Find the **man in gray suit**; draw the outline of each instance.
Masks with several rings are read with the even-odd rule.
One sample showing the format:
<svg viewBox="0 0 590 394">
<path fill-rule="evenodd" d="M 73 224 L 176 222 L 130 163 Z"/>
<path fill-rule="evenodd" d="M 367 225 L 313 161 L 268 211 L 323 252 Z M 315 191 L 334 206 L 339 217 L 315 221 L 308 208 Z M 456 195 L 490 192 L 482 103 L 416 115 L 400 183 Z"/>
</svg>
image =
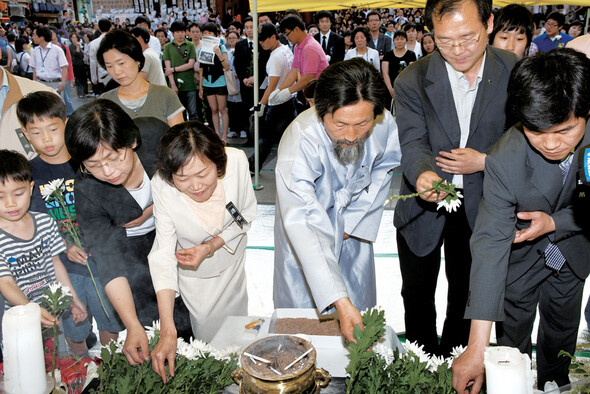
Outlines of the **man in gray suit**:
<svg viewBox="0 0 590 394">
<path fill-rule="evenodd" d="M 392 50 L 392 40 L 389 36 L 385 35 L 380 32 L 381 24 L 381 17 L 377 11 L 370 11 L 367 15 L 367 25 L 369 29 L 372 39 L 367 42 L 367 46 L 378 51 L 381 61 L 383 58 L 384 54 Z"/>
<path fill-rule="evenodd" d="M 568 372 L 570 358 L 557 356 L 561 349 L 574 354 L 580 318 L 584 281 L 590 271 L 590 232 L 587 225 L 590 211 L 590 188 L 580 182 L 576 169 L 581 147 L 590 143 L 590 125 L 586 122 L 590 108 L 590 61 L 582 54 L 570 49 L 560 49 L 526 58 L 516 66 L 510 78 L 507 105 L 509 115 L 520 122 L 507 131 L 487 156 L 482 199 L 471 242 L 473 262 L 466 316 L 472 320 L 468 349 L 453 363 L 453 386 L 460 394 L 473 381 L 472 393 L 478 393 L 484 378 L 484 349 L 489 343 L 492 322 L 496 321 L 497 344 L 515 347 L 532 355 L 531 331 L 538 306 L 540 319 L 537 341 L 537 386 L 542 389 L 545 382 L 554 380 L 559 386 L 569 383 Z"/>
<path fill-rule="evenodd" d="M 501 136 L 505 128 L 504 108 L 509 74 L 517 59 L 515 55 L 487 46 L 487 37 L 493 30 L 492 0 L 429 0 L 426 5 L 426 22 L 430 30 L 434 32 L 438 50 L 414 63 L 401 73 L 394 83 L 395 102 L 402 156 L 402 168 L 404 176 L 401 188 L 402 195 L 431 189 L 433 182 L 442 179 L 455 184 L 464 194 L 464 203 L 456 213 L 437 212 L 435 203 L 446 195 L 429 192 L 417 198 L 398 202 L 394 218 L 403 284 L 402 295 L 404 300 L 406 333 L 408 339 L 420 343 L 428 353 L 448 356 L 454 346 L 467 344 L 470 323 L 464 317 L 471 261 L 469 242 L 481 196 L 485 153 Z M 440 345 L 438 343 L 434 297 L 440 265 L 440 248 L 445 243 L 445 269 L 449 286 L 447 312 Z"/>
</svg>

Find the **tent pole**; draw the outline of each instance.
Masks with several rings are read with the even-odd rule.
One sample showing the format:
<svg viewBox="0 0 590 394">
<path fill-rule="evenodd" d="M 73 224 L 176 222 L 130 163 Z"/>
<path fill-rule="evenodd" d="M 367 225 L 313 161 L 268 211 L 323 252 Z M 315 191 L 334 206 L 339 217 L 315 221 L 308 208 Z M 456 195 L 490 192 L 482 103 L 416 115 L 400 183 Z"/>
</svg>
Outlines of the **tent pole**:
<svg viewBox="0 0 590 394">
<path fill-rule="evenodd" d="M 259 54 L 258 48 L 259 44 L 258 35 L 258 23 L 257 0 L 252 0 L 253 35 L 253 62 L 254 84 L 254 89 L 253 93 L 254 97 L 254 153 L 255 157 L 254 164 L 255 169 L 254 184 L 254 190 L 260 190 L 265 187 L 259 183 L 260 162 L 259 161 L 259 130 L 260 122 L 257 113 L 260 108 L 259 103 L 259 88 L 260 84 L 259 77 L 259 63 L 258 58 Z"/>
</svg>

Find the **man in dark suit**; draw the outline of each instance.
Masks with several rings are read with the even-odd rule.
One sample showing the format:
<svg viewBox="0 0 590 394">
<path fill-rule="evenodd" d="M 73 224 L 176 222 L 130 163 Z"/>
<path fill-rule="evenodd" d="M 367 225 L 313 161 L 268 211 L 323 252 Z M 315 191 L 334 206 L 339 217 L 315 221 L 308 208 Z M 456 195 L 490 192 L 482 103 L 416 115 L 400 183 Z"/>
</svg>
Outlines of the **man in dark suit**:
<svg viewBox="0 0 590 394">
<path fill-rule="evenodd" d="M 320 11 L 316 16 L 316 22 L 319 28 L 320 32 L 315 35 L 314 37 L 321 45 L 328 60 L 330 65 L 343 60 L 345 52 L 344 45 L 344 40 L 342 36 L 331 31 L 332 15 L 329 11 Z"/>
<path fill-rule="evenodd" d="M 367 42 L 367 46 L 371 48 L 375 49 L 379 52 L 380 60 L 384 59 L 383 58 L 384 54 L 392 50 L 392 40 L 388 35 L 382 34 L 380 30 L 381 26 L 381 18 L 379 12 L 372 10 L 367 15 L 367 26 L 373 39 Z"/>
<path fill-rule="evenodd" d="M 506 90 L 509 74 L 517 59 L 513 54 L 487 46 L 488 35 L 492 30 L 491 0 L 462 0 L 451 8 L 442 5 L 449 0 L 429 0 L 426 5 L 426 19 L 430 31 L 434 31 L 439 50 L 411 65 L 396 79 L 394 87 L 395 102 L 402 156 L 403 180 L 400 193 L 426 192 L 417 198 L 398 202 L 394 216 L 403 285 L 402 294 L 404 300 L 406 333 L 408 339 L 422 344 L 426 352 L 448 356 L 453 347 L 466 344 L 469 333 L 469 321 L 464 319 L 471 262 L 469 242 L 481 196 L 485 154 L 504 132 Z M 443 243 L 445 250 L 445 270 L 448 282 L 448 304 L 440 345 L 438 343 L 434 297 L 440 265 L 440 250 Z M 428 190 L 434 182 L 441 179 L 454 183 L 463 192 L 464 202 L 456 213 L 437 212 L 435 203 L 446 196 Z"/>
<path fill-rule="evenodd" d="M 253 49 L 253 21 L 251 17 L 247 17 L 244 21 L 244 31 L 247 37 L 237 42 L 235 48 L 234 67 L 240 83 L 240 90 L 242 101 L 242 109 L 240 117 L 244 123 L 240 138 L 244 138 L 248 137 L 249 141 L 245 145 L 250 145 L 253 141 L 252 136 L 247 136 L 245 130 L 250 130 L 249 119 L 249 110 L 254 106 L 253 93 L 254 86 Z M 259 46 L 259 80 L 260 98 L 264 92 L 266 86 L 262 85 L 266 75 L 266 63 L 270 55 L 270 51 L 265 51 Z"/>
<path fill-rule="evenodd" d="M 471 393 L 478 393 L 484 378 L 484 348 L 488 346 L 492 324 L 495 320 L 498 345 L 517 347 L 522 352 L 532 353 L 531 334 L 537 308 L 539 312 L 539 332 L 537 338 L 537 384 L 541 389 L 547 381 L 554 381 L 560 386 L 568 384 L 569 357 L 558 357 L 560 351 L 575 352 L 581 309 L 584 282 L 590 271 L 588 252 L 590 248 L 590 232 L 588 228 L 590 188 L 582 183 L 576 170 L 580 148 L 590 143 L 590 126 L 587 121 L 590 105 L 590 61 L 583 54 L 570 49 L 561 49 L 527 58 L 518 64 L 511 75 L 508 90 L 507 109 L 512 117 L 520 122 L 510 129 L 493 148 L 486 159 L 483 195 L 471 243 L 473 263 L 466 316 L 472 319 L 468 349 L 453 363 L 454 388 L 462 393 L 470 381 L 474 381 Z"/>
</svg>

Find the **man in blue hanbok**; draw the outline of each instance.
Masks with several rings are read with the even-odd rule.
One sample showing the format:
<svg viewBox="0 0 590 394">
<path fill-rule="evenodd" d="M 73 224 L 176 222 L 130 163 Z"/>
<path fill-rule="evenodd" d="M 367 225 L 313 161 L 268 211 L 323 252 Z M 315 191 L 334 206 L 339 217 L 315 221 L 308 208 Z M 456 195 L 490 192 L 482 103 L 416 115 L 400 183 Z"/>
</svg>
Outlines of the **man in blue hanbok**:
<svg viewBox="0 0 590 394">
<path fill-rule="evenodd" d="M 380 74 L 362 59 L 358 58 L 330 66 L 319 77 L 315 95 L 315 106 L 298 116 L 284 133 L 279 146 L 276 174 L 277 189 L 275 235 L 274 299 L 276 308 L 317 308 L 321 314 L 338 310 L 343 335 L 351 341 L 355 324 L 363 327 L 360 311 L 376 305 L 376 291 L 373 246 L 383 211 L 383 204 L 388 195 L 393 169 L 399 165 L 401 155 L 395 121 L 391 114 L 384 109 L 387 102 L 387 89 Z"/>
</svg>

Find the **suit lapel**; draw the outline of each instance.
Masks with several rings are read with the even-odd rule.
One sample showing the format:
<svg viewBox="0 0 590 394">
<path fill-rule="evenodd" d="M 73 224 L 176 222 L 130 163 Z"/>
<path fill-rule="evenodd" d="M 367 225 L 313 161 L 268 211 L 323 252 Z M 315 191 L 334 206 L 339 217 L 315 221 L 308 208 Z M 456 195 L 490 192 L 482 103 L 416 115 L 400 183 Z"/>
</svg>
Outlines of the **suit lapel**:
<svg viewBox="0 0 590 394">
<path fill-rule="evenodd" d="M 445 132 L 452 143 L 454 147 L 459 147 L 460 137 L 460 127 L 454 102 L 450 84 L 446 69 L 445 62 L 443 58 L 437 50 L 431 54 L 431 58 L 426 75 L 425 90 L 435 112 Z"/>
<path fill-rule="evenodd" d="M 127 211 L 131 208 L 142 211 L 141 207 L 139 205 L 128 190 L 124 186 L 120 186 L 113 190 L 113 195 L 116 196 L 116 199 L 121 202 L 120 209 Z"/>
<path fill-rule="evenodd" d="M 85 177 L 89 177 L 87 181 L 89 193 L 97 196 L 102 202 L 101 204 L 108 213 L 111 218 L 113 218 L 117 225 L 134 219 L 141 215 L 142 210 L 137 202 L 128 191 L 121 185 L 112 185 L 98 180 L 90 175 L 82 175 Z"/>
<path fill-rule="evenodd" d="M 577 186 L 578 176 L 578 160 L 581 148 L 589 144 L 590 144 L 590 122 L 587 122 L 586 127 L 585 134 L 581 142 L 578 146 L 574 153 L 572 160 L 571 166 L 565 181 L 564 188 L 566 190 L 576 189 L 578 185 Z M 566 204 L 563 204 L 569 202 L 568 196 L 572 193 L 562 193 L 559 197 L 557 204 L 558 208 Z"/>
<path fill-rule="evenodd" d="M 477 95 L 471 115 L 469 137 L 470 139 L 475 132 L 476 128 L 488 105 L 496 96 L 496 91 L 499 86 L 505 70 L 502 64 L 498 58 L 495 52 L 488 47 L 482 79 L 478 87 Z"/>
</svg>

